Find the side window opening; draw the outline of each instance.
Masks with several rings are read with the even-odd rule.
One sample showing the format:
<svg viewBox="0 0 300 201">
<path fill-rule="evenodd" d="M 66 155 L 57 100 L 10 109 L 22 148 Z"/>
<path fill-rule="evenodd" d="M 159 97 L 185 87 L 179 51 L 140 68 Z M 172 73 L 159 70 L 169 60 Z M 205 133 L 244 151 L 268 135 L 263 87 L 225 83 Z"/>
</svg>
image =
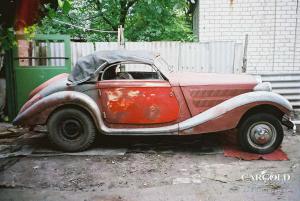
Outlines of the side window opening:
<svg viewBox="0 0 300 201">
<path fill-rule="evenodd" d="M 101 79 L 99 76 L 99 80 L 140 80 L 146 79 L 155 80 L 163 80 L 163 78 L 158 70 L 154 67 L 148 64 L 140 63 L 119 63 L 110 66 L 106 68 L 102 74 Z"/>
</svg>

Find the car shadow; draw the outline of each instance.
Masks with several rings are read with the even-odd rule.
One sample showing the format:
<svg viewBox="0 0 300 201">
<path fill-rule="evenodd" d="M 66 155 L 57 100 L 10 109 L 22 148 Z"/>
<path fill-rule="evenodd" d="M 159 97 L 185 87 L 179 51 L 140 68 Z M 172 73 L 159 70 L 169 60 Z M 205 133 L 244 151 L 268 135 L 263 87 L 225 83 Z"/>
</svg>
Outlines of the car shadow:
<svg viewBox="0 0 300 201">
<path fill-rule="evenodd" d="M 94 150 L 98 149 L 105 150 L 114 150 L 121 149 L 126 150 L 126 154 L 133 153 L 146 153 L 169 154 L 182 152 L 186 152 L 198 154 L 214 154 L 223 152 L 222 147 L 222 143 L 223 139 L 227 136 L 222 133 L 210 133 L 206 134 L 197 135 L 189 136 L 110 136 L 100 135 L 96 137 L 95 143 L 88 150 Z M 47 133 L 41 134 L 37 133 L 33 133 L 32 137 L 24 140 L 22 144 L 31 146 L 35 150 L 39 150 L 38 153 L 45 153 L 60 152 L 50 141 L 47 137 Z"/>
<path fill-rule="evenodd" d="M 98 138 L 94 146 L 95 147 L 103 147 L 112 148 L 116 147 L 123 148 L 127 148 L 129 153 L 135 153 L 139 152 L 146 153 L 163 153 L 186 152 L 204 152 L 202 153 L 216 152 L 220 146 L 218 138 L 218 133 L 213 133 L 209 134 L 193 136 L 102 136 Z"/>
</svg>

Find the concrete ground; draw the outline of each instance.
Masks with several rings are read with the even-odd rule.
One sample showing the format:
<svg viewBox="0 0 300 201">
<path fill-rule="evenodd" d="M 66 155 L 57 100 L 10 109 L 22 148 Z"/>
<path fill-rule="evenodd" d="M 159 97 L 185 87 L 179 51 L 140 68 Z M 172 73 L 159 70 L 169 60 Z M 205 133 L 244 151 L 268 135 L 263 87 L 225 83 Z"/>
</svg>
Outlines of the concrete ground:
<svg viewBox="0 0 300 201">
<path fill-rule="evenodd" d="M 49 150 L 53 149 L 49 144 L 47 139 L 42 134 L 32 133 L 23 138 L 19 136 L 7 139 L 0 136 L 0 144 L 4 145 L 19 144 L 34 147 L 41 152 L 24 156 L 0 158 L 0 201 L 40 200 L 105 201 L 168 201 L 237 200 L 296 200 L 300 200 L 300 153 L 299 149 L 300 135 L 293 135 L 287 131 L 282 147 L 287 154 L 290 160 L 286 161 L 266 161 L 262 160 L 248 161 L 225 157 L 219 144 L 215 139 L 215 134 L 187 137 L 102 137 L 98 139 L 92 150 L 96 150 L 100 147 L 102 151 L 96 151 L 94 155 L 74 155 L 56 154 L 55 152 L 41 151 L 45 147 Z M 32 135 L 37 137 L 27 137 Z"/>
</svg>

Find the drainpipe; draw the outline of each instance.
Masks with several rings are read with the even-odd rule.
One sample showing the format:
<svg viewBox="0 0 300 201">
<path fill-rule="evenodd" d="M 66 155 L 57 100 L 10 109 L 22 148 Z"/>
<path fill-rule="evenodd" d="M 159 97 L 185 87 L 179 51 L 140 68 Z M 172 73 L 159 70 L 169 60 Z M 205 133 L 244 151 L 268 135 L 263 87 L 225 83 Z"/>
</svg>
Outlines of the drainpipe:
<svg viewBox="0 0 300 201">
<path fill-rule="evenodd" d="M 244 47 L 243 58 L 242 73 L 246 73 L 247 69 L 247 54 L 248 40 L 248 34 L 246 34 L 245 37 Z"/>
</svg>

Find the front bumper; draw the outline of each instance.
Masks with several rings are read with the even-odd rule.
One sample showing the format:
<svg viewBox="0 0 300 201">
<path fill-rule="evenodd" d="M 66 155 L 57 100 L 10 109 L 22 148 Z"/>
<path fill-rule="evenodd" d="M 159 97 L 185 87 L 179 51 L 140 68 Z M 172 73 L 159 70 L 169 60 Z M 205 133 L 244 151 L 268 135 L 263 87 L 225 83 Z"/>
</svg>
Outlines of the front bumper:
<svg viewBox="0 0 300 201">
<path fill-rule="evenodd" d="M 295 133 L 296 129 L 296 125 L 291 121 L 291 118 L 287 117 L 289 116 L 284 115 L 281 122 L 283 122 L 281 123 L 289 129 L 292 129 Z"/>
</svg>

